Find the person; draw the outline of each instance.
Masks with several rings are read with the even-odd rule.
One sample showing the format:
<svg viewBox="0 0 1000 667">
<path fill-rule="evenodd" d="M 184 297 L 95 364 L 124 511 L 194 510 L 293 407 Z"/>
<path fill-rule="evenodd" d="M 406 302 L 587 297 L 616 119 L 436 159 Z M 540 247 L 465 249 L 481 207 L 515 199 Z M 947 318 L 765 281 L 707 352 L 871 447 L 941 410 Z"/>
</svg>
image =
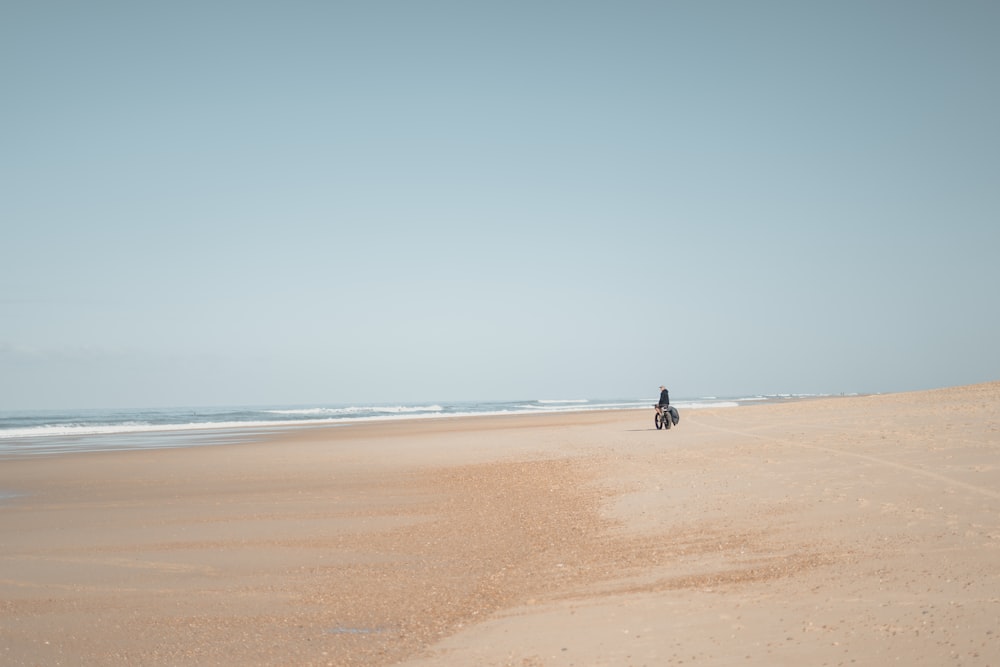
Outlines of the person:
<svg viewBox="0 0 1000 667">
<path fill-rule="evenodd" d="M 669 408 L 669 391 L 662 385 L 659 387 L 660 391 L 660 395 L 658 403 L 655 407 L 658 414 L 663 415 L 665 409 Z"/>
</svg>

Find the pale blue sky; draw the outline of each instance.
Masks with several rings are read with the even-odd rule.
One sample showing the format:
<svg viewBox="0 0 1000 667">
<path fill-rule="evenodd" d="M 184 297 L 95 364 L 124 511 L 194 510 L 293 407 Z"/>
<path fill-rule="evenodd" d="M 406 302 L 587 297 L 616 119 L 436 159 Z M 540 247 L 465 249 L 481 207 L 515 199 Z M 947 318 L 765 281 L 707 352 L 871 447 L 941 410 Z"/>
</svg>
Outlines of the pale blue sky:
<svg viewBox="0 0 1000 667">
<path fill-rule="evenodd" d="M 1000 3 L 990 2 L 446 2 L 31 2 L 5 2 L 0 9 L 0 244 L 0 409 L 592 397 L 655 397 L 662 381 L 678 396 L 901 391 L 1000 379 Z"/>
</svg>

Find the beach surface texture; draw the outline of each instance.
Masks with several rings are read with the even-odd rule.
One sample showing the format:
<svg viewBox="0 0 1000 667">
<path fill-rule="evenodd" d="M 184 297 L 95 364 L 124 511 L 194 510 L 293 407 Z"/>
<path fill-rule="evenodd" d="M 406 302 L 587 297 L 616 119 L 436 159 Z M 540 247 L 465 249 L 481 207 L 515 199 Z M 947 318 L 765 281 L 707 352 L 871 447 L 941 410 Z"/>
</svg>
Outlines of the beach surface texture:
<svg viewBox="0 0 1000 667">
<path fill-rule="evenodd" d="M 677 428 L 655 430 L 652 409 L 405 421 L 288 430 L 249 444 L 21 457 L 0 461 L 0 665 L 239 665 L 575 666 L 678 665 L 1000 665 L 1000 382 L 926 392 L 820 399 L 682 412 Z"/>
</svg>

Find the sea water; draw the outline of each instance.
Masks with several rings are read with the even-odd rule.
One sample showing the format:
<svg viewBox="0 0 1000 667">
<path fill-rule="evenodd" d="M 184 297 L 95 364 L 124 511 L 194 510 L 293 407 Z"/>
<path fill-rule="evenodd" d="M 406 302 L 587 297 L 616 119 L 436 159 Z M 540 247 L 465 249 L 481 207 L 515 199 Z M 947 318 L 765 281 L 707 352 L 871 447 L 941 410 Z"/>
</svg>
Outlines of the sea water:
<svg viewBox="0 0 1000 667">
<path fill-rule="evenodd" d="M 411 419 L 433 419 L 461 416 L 477 416 L 649 408 L 656 399 L 579 399 L 575 398 L 502 401 L 455 401 L 451 402 L 274 406 L 202 407 L 143 409 L 0 411 L 0 457 L 52 454 L 63 452 L 85 452 L 221 444 L 253 440 L 264 434 L 291 427 L 327 426 L 360 422 Z M 733 398 L 712 397 L 675 401 L 674 405 L 680 410 L 714 407 L 735 407 L 749 403 L 802 398 L 794 395 Z"/>
</svg>

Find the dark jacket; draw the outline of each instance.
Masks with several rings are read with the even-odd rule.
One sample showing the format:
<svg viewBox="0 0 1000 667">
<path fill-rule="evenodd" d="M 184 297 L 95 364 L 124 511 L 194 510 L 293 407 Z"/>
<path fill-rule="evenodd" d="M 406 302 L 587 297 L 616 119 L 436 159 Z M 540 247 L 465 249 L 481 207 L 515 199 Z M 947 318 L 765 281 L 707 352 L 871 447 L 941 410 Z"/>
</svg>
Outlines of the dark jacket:
<svg viewBox="0 0 1000 667">
<path fill-rule="evenodd" d="M 669 405 L 669 393 L 667 389 L 662 389 L 658 403 L 661 405 Z"/>
</svg>

